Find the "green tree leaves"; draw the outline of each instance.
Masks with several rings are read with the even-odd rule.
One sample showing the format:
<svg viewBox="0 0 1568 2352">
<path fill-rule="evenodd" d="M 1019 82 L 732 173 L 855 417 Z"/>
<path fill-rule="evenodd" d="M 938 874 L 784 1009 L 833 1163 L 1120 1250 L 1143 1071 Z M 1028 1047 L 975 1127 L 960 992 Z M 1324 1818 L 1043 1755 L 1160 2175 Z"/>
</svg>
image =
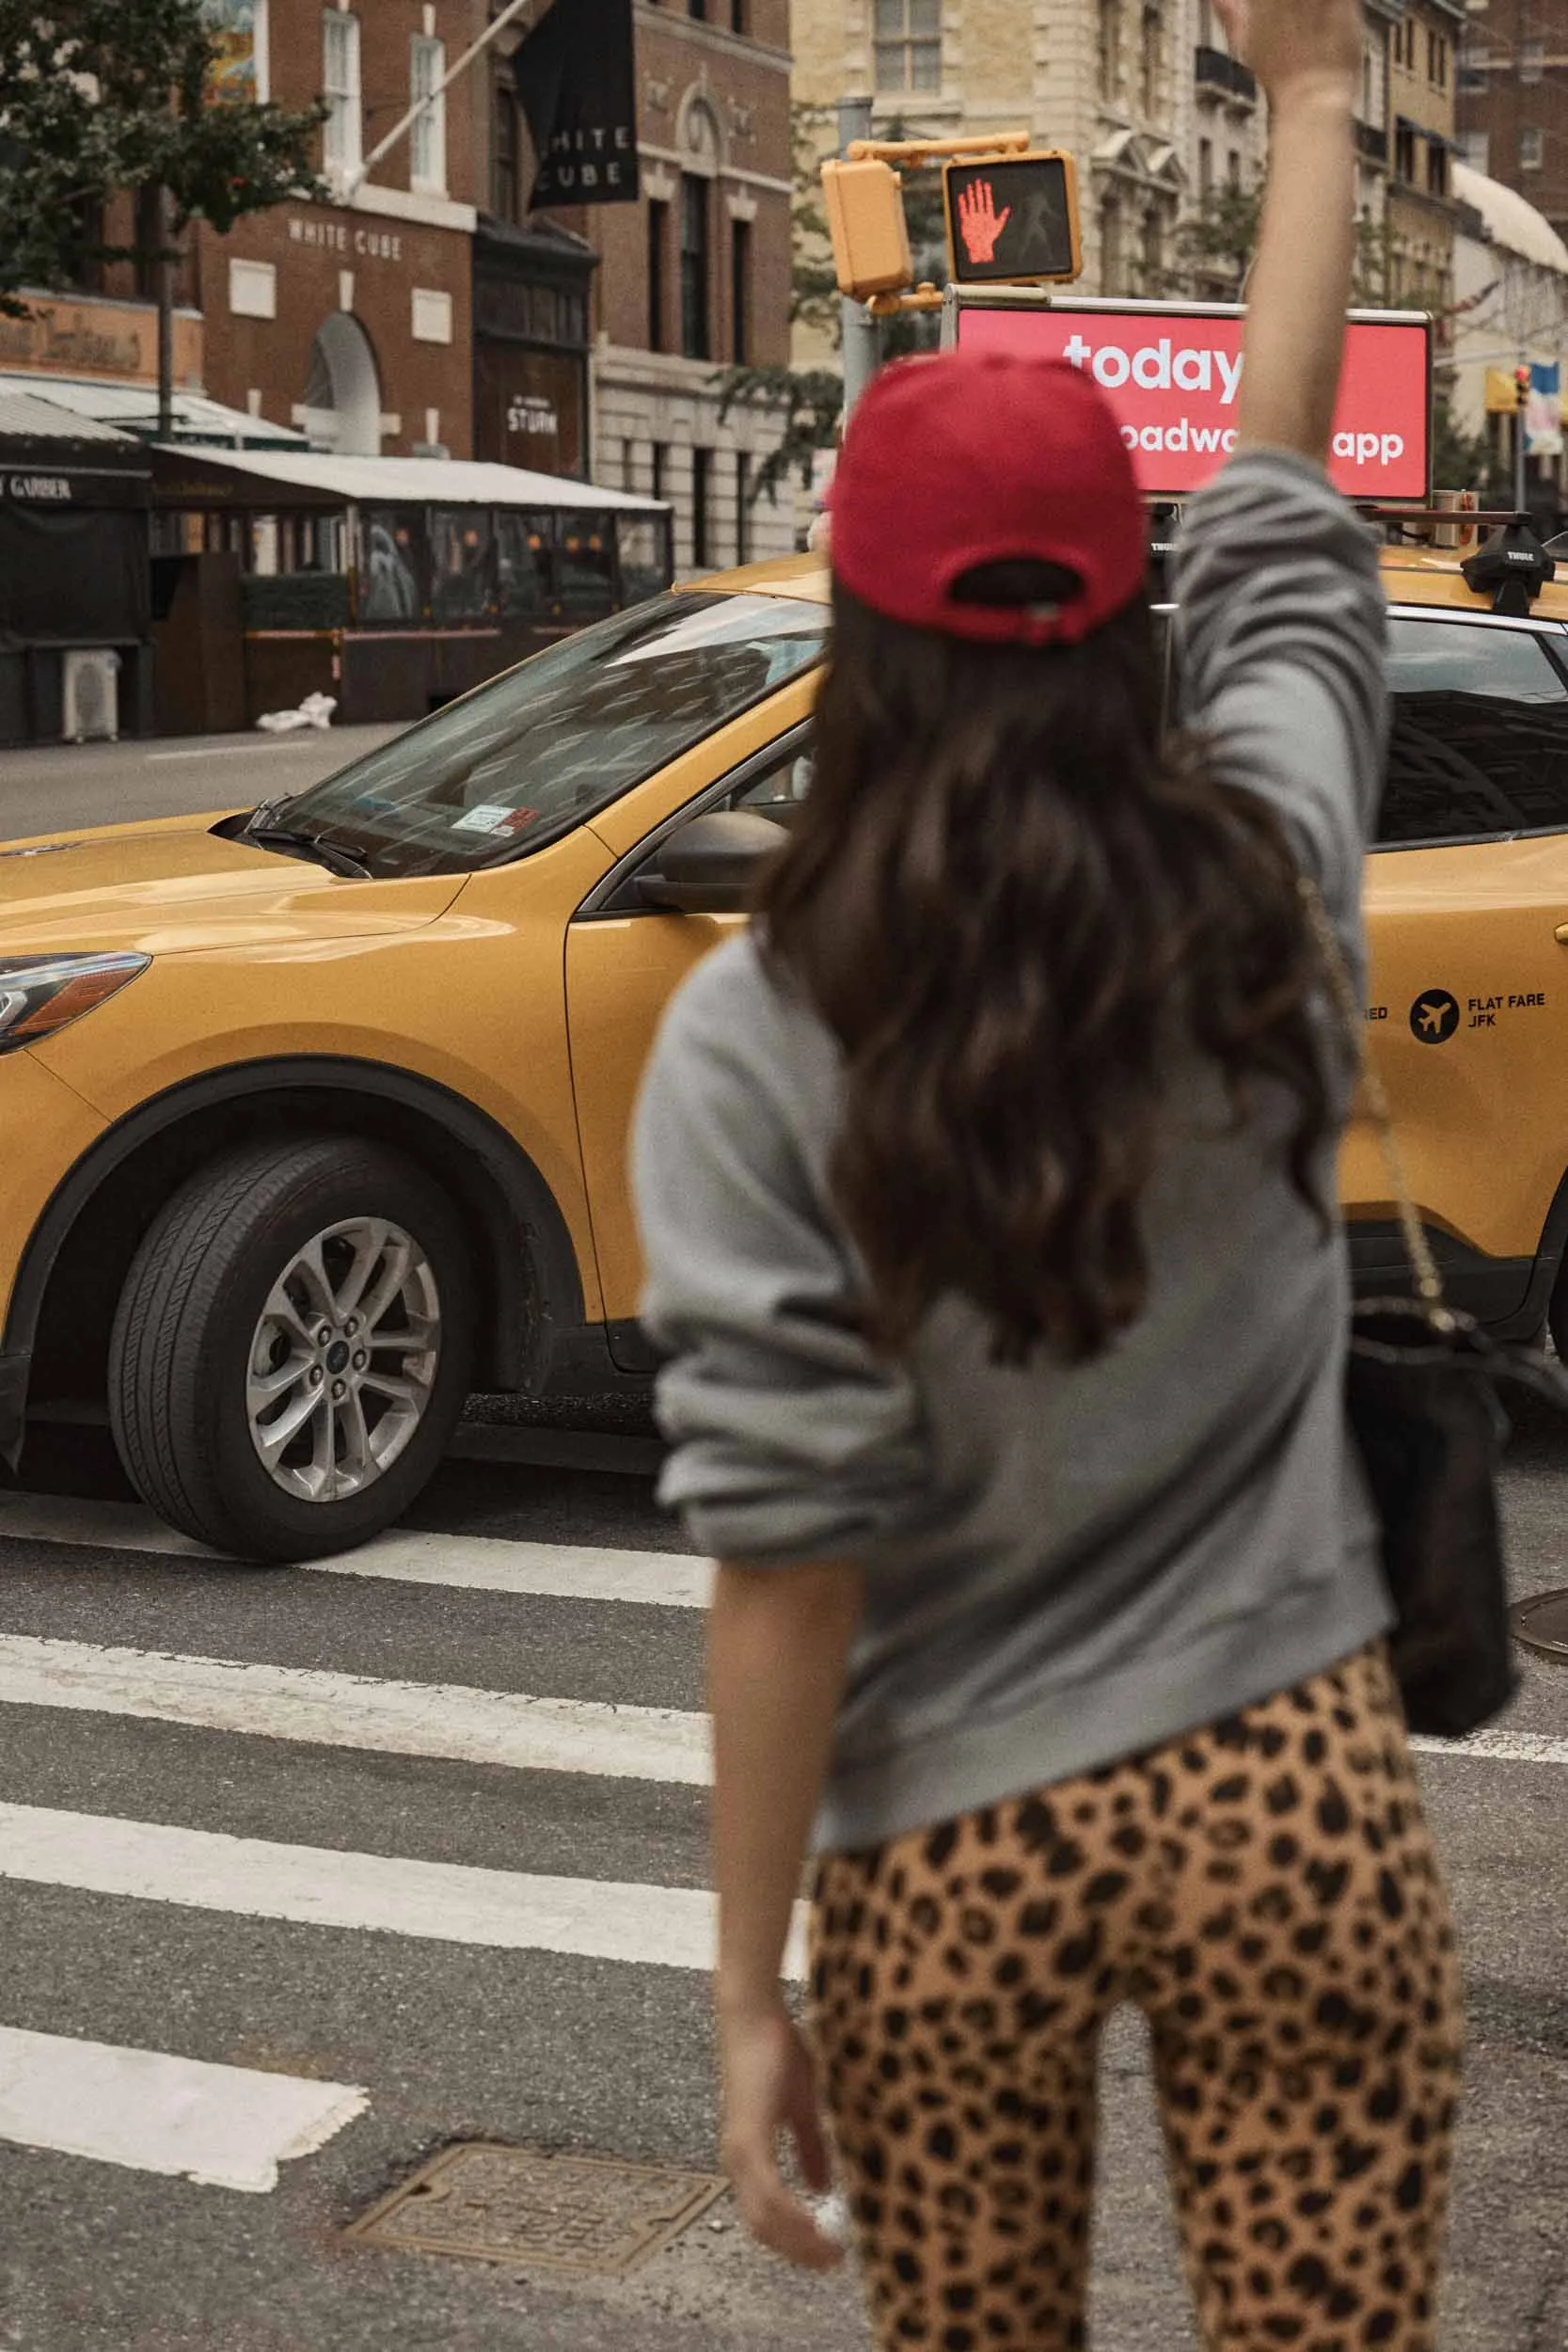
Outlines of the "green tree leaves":
<svg viewBox="0 0 1568 2352">
<path fill-rule="evenodd" d="M 322 112 L 214 99 L 211 81 L 215 44 L 204 0 L 0 0 L 0 313 L 25 313 L 21 289 L 53 287 L 77 274 L 85 262 L 135 259 L 136 245 L 108 238 L 102 218 L 116 193 L 163 186 L 169 191 L 176 230 L 199 215 L 225 232 L 242 216 L 293 197 L 325 195 L 311 157 Z"/>
</svg>

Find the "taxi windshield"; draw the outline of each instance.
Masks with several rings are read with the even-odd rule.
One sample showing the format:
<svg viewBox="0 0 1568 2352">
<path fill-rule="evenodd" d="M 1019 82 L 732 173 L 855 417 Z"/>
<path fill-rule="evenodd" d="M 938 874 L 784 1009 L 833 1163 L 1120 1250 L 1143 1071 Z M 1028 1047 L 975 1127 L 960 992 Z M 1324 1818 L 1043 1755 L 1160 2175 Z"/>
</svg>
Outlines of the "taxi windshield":
<svg viewBox="0 0 1568 2352">
<path fill-rule="evenodd" d="M 294 834 L 354 856 L 377 877 L 462 872 L 527 855 L 570 831 L 823 656 L 830 615 L 823 606 L 785 597 L 673 593 L 584 629 L 413 727 L 264 817 Z"/>
</svg>

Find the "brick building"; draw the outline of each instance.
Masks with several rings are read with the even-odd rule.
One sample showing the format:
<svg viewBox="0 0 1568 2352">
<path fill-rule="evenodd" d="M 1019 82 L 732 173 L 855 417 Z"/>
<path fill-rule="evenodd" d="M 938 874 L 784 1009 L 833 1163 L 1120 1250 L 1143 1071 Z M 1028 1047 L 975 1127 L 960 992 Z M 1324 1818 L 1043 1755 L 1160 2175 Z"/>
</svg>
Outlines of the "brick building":
<svg viewBox="0 0 1568 2352">
<path fill-rule="evenodd" d="M 177 272 L 176 372 L 182 438 L 235 439 L 240 418 L 249 417 L 253 441 L 288 440 L 303 431 L 314 445 L 346 454 L 406 454 L 439 447 L 465 457 L 472 451 L 471 254 L 487 126 L 461 86 L 352 193 L 349 174 L 484 24 L 484 0 L 221 0 L 230 36 L 229 87 L 301 109 L 328 95 L 321 167 L 337 200 L 291 203 L 242 221 L 224 238 L 198 221 L 187 234 Z M 155 272 L 150 264 L 87 262 L 75 283 L 35 306 L 30 319 L 0 323 L 0 367 L 75 382 L 79 405 L 148 432 L 156 415 Z M 149 197 L 123 195 L 105 207 L 104 242 L 154 249 L 159 234 Z"/>
<path fill-rule="evenodd" d="M 192 296 L 204 314 L 207 389 L 228 404 L 305 430 L 314 444 L 348 454 L 410 454 L 443 449 L 461 458 L 473 453 L 471 250 L 484 162 L 482 127 L 461 84 L 350 194 L 350 176 L 421 90 L 430 88 L 484 23 L 483 0 L 258 0 L 254 17 L 256 90 L 292 107 L 308 105 L 324 93 L 332 110 L 324 131 L 323 174 L 340 197 L 336 203 L 286 205 L 241 223 L 224 239 L 199 226 L 191 257 Z"/>
<path fill-rule="evenodd" d="M 1460 136 L 1471 167 L 1520 193 L 1546 217 L 1560 237 L 1568 238 L 1568 16 L 1560 0 L 1491 0 L 1485 9 L 1473 13 L 1465 33 L 1460 66 L 1458 109 Z"/>
<path fill-rule="evenodd" d="M 791 500 L 752 501 L 758 467 L 779 434 L 770 411 L 738 407 L 721 421 L 715 375 L 727 365 L 784 363 L 788 357 L 791 245 L 789 0 L 636 0 L 639 201 L 527 215 L 533 168 L 511 43 L 493 67 L 490 200 L 475 251 L 481 329 L 476 346 L 480 454 L 536 465 L 546 451 L 564 470 L 585 469 L 605 485 L 669 499 L 675 508 L 677 569 L 699 569 L 785 550 L 794 543 Z M 591 370 L 579 365 L 584 339 L 591 344 Z M 525 16 L 519 35 L 544 11 L 542 4 Z"/>
</svg>

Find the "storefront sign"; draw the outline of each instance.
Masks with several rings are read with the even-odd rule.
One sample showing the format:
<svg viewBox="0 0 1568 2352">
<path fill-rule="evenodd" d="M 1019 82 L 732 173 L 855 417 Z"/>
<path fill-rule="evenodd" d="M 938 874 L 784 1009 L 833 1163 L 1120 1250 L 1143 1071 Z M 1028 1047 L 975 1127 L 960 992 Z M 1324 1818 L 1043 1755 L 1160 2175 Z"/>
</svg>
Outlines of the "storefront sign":
<svg viewBox="0 0 1568 2352">
<path fill-rule="evenodd" d="M 958 309 L 958 339 L 961 348 L 994 349 L 1065 359 L 1091 373 L 1108 394 L 1147 495 L 1179 498 L 1195 490 L 1218 470 L 1236 445 L 1244 358 L 1244 319 L 1232 313 L 1161 305 L 1123 308 L 1066 302 L 1042 305 L 964 303 Z M 1351 322 L 1330 470 L 1339 490 L 1357 500 L 1423 501 L 1429 493 L 1430 322 L 1412 315 L 1356 319 Z"/>
<path fill-rule="evenodd" d="M 560 421 L 556 406 L 541 396 L 519 395 L 514 397 L 508 407 L 507 425 L 510 434 L 554 437 L 560 433 Z"/>
<path fill-rule="evenodd" d="M 31 305 L 28 317 L 0 317 L 0 368 L 119 377 L 151 383 L 157 381 L 157 312 L 150 305 L 33 297 L 24 292 L 22 298 Z M 202 321 L 198 315 L 175 314 L 175 376 L 178 384 L 199 384 L 202 373 Z"/>
<path fill-rule="evenodd" d="M 107 469 L 0 466 L 0 501 L 38 511 L 59 511 L 70 508 L 139 507 L 150 503 L 150 480 L 146 474 Z"/>
<path fill-rule="evenodd" d="M 636 83 L 632 0 L 557 0 L 515 53 L 517 85 L 540 162 L 531 199 L 531 207 L 637 201 L 639 194 Z"/>
<path fill-rule="evenodd" d="M 365 260 L 402 262 L 404 256 L 402 235 L 360 225 L 352 226 L 325 215 L 292 214 L 288 220 L 290 242 L 308 247 Z"/>
<path fill-rule="evenodd" d="M 581 476 L 587 469 L 588 365 L 586 353 L 522 351 L 512 345 L 479 337 L 475 345 L 474 449 L 476 457 L 544 472 Z"/>
</svg>

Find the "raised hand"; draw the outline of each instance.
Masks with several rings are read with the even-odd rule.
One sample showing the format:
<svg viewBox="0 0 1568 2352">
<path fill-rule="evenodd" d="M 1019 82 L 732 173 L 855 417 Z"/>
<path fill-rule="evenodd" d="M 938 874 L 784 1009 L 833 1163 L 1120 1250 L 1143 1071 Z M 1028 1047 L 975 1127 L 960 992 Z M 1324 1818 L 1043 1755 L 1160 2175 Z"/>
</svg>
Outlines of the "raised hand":
<svg viewBox="0 0 1568 2352">
<path fill-rule="evenodd" d="M 1300 87 L 1345 84 L 1354 92 L 1360 86 L 1363 33 L 1359 0 L 1214 0 L 1233 51 L 1252 67 L 1272 101 Z"/>
<path fill-rule="evenodd" d="M 988 181 L 980 181 L 959 190 L 958 201 L 958 228 L 969 260 L 973 265 L 990 264 L 994 259 L 996 245 L 1010 216 L 1010 204 L 997 215 L 993 185 Z"/>
</svg>

